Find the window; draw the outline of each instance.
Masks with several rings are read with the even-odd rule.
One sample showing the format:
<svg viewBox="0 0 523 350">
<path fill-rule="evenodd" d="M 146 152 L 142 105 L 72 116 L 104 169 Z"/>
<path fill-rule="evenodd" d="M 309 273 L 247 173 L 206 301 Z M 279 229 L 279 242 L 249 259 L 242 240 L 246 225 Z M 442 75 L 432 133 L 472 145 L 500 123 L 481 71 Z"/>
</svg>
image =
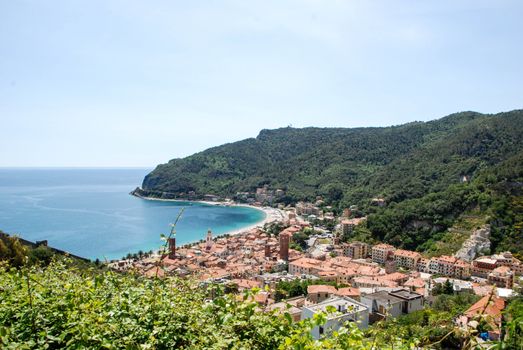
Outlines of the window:
<svg viewBox="0 0 523 350">
<path fill-rule="evenodd" d="M 322 335 L 323 335 L 324 331 L 324 330 L 323 326 L 319 326 L 319 334 Z"/>
</svg>

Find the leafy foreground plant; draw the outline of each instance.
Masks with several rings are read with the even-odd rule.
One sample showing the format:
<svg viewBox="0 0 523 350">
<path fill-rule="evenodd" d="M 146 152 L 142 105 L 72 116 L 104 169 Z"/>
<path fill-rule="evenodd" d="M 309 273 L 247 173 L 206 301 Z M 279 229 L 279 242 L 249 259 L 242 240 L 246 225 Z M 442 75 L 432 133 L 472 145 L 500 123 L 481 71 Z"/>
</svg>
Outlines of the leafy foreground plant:
<svg viewBox="0 0 523 350">
<path fill-rule="evenodd" d="M 247 301 L 237 301 L 233 295 L 223 295 L 211 301 L 207 299 L 207 293 L 194 282 L 175 278 L 157 279 L 147 279 L 131 274 L 122 275 L 111 272 L 100 272 L 71 268 L 59 261 L 54 261 L 47 267 L 23 267 L 19 269 L 9 269 L 5 266 L 0 267 L 0 347 L 7 349 L 173 349 L 177 348 L 196 349 L 285 349 L 342 348 L 351 343 L 358 348 L 365 348 L 360 330 L 354 329 L 343 330 L 330 341 L 315 342 L 310 338 L 309 331 L 322 318 L 300 323 L 293 323 L 289 315 L 278 315 L 259 312 L 255 303 Z"/>
<path fill-rule="evenodd" d="M 392 339 L 386 344 L 373 344 L 371 339 L 363 339 L 363 333 L 353 324 L 336 332 L 328 339 L 317 341 L 311 338 L 309 329 L 325 321 L 324 315 L 297 323 L 293 323 L 289 314 L 279 315 L 261 312 L 251 298 L 252 292 L 246 293 L 242 301 L 231 295 L 222 295 L 212 300 L 207 299 L 208 291 L 198 287 L 195 282 L 176 278 L 146 279 L 136 275 L 70 268 L 62 261 L 54 261 L 46 268 L 33 266 L 10 270 L 5 265 L 0 267 L 0 348 L 5 349 L 349 349 L 390 348 L 408 348 L 409 344 L 402 344 L 400 339 Z"/>
</svg>

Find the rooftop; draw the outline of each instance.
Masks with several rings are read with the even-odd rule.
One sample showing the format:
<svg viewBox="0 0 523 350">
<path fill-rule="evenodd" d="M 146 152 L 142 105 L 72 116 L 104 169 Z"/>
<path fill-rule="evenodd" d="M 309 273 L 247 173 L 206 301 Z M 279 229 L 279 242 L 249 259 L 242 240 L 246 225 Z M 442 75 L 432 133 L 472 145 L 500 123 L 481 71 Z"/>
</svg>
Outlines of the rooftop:
<svg viewBox="0 0 523 350">
<path fill-rule="evenodd" d="M 390 292 L 390 295 L 401 298 L 401 299 L 412 300 L 417 299 L 422 297 L 423 296 L 417 293 L 413 292 L 412 292 L 406 289 L 398 289 L 400 290 L 395 290 Z"/>
<path fill-rule="evenodd" d="M 389 292 L 385 291 L 380 291 L 378 292 L 377 292 L 365 295 L 364 298 L 370 299 L 392 304 L 399 303 L 403 301 L 404 300 L 400 298 L 389 294 Z"/>
<path fill-rule="evenodd" d="M 383 243 L 379 243 L 381 244 L 374 245 L 372 249 L 390 249 L 394 250 L 395 248 L 391 245 L 390 245 Z"/>
<path fill-rule="evenodd" d="M 343 314 L 350 313 L 355 313 L 363 311 L 368 309 L 365 305 L 360 303 L 353 299 L 346 297 L 334 297 L 314 305 L 306 307 L 314 313 L 321 312 L 327 312 L 327 307 L 331 306 L 335 308 L 339 312 Z M 329 318 L 333 318 L 338 316 L 328 317 Z"/>
<path fill-rule="evenodd" d="M 410 258 L 417 257 L 421 257 L 421 254 L 417 252 L 409 251 L 410 250 L 397 249 L 394 253 L 395 257 L 397 254 L 397 256 L 412 257 Z"/>
<path fill-rule="evenodd" d="M 336 293 L 336 288 L 332 286 L 328 285 L 309 285 L 307 288 L 307 293 L 311 294 L 312 293 L 328 293 L 332 294 Z"/>
</svg>

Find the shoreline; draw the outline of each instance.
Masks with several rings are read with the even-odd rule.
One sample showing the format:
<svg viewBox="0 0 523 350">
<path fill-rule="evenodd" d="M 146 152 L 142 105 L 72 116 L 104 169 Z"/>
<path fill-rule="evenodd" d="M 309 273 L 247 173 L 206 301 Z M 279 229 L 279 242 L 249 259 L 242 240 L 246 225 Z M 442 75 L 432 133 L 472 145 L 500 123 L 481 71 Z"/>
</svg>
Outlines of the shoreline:
<svg viewBox="0 0 523 350">
<path fill-rule="evenodd" d="M 251 225 L 242 228 L 221 233 L 215 236 L 218 237 L 228 235 L 237 235 L 245 233 L 254 229 L 262 227 L 266 224 L 285 220 L 286 216 L 285 212 L 279 209 L 271 207 L 260 207 L 242 203 L 218 201 L 189 200 L 157 198 L 153 197 L 144 196 L 131 192 L 131 195 L 144 200 L 153 201 L 196 203 L 213 206 L 234 207 L 244 207 L 258 210 L 263 212 L 265 216 L 263 219 Z M 183 245 L 192 245 L 197 244 L 200 240 L 186 243 Z"/>
</svg>

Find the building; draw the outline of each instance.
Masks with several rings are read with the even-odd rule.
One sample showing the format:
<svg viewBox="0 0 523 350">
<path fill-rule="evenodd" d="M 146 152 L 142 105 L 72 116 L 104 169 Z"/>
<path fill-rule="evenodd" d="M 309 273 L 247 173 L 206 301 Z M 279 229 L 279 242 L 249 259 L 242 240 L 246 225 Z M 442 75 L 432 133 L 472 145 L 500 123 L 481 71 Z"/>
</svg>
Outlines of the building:
<svg viewBox="0 0 523 350">
<path fill-rule="evenodd" d="M 360 292 L 359 288 L 349 287 L 343 287 L 345 288 L 340 288 L 336 291 L 336 295 L 340 297 L 348 297 L 355 300 L 359 301 L 361 296 L 361 292 Z"/>
<path fill-rule="evenodd" d="M 383 244 L 374 245 L 371 250 L 372 260 L 372 261 L 379 264 L 384 264 L 385 262 L 388 258 L 393 256 L 395 249 L 393 246 L 386 244 L 381 243 Z"/>
<path fill-rule="evenodd" d="M 416 252 L 405 250 L 399 249 L 394 252 L 394 260 L 397 267 L 402 267 L 406 269 L 412 270 L 416 270 L 418 261 L 421 259 L 421 254 Z"/>
<path fill-rule="evenodd" d="M 487 277 L 488 283 L 495 285 L 501 288 L 513 288 L 514 274 L 508 266 L 499 266 L 492 271 Z"/>
<path fill-rule="evenodd" d="M 475 259 L 472 264 L 471 272 L 473 276 L 481 277 L 483 278 L 487 278 L 490 273 L 497 267 L 497 261 L 488 257 L 482 257 Z"/>
<path fill-rule="evenodd" d="M 454 265 L 457 260 L 455 257 L 443 255 L 438 257 L 434 257 L 430 260 L 429 267 L 429 272 L 434 274 L 438 274 L 446 276 L 454 276 Z"/>
<path fill-rule="evenodd" d="M 296 205 L 296 214 L 299 215 L 309 216 L 310 215 L 320 216 L 322 212 L 319 208 L 315 206 L 311 203 L 298 202 Z"/>
<path fill-rule="evenodd" d="M 289 313 L 291 317 L 294 322 L 299 322 L 301 318 L 302 309 L 306 302 L 305 298 L 302 296 L 291 298 L 284 301 L 268 305 L 265 311 L 274 311 L 280 314 Z"/>
<path fill-rule="evenodd" d="M 280 259 L 283 260 L 288 261 L 289 257 L 290 234 L 284 231 L 280 233 L 279 238 L 280 255 Z"/>
<path fill-rule="evenodd" d="M 422 257 L 422 258 L 419 259 L 417 264 L 416 266 L 416 270 L 419 272 L 428 273 L 429 271 L 430 260 L 427 259 Z"/>
<path fill-rule="evenodd" d="M 268 244 L 266 244 L 264 248 L 264 254 L 265 258 L 270 258 L 271 256 L 271 246 Z"/>
<path fill-rule="evenodd" d="M 391 291 L 381 291 L 365 295 L 361 297 L 361 302 L 369 308 L 371 323 L 389 317 L 396 318 L 404 314 L 406 314 L 423 309 L 423 302 L 424 300 L 422 295 L 405 289 L 398 289 Z"/>
<path fill-rule="evenodd" d="M 205 245 L 207 251 L 211 250 L 212 247 L 214 242 L 212 237 L 212 233 L 210 229 L 209 229 L 207 233 Z"/>
<path fill-rule="evenodd" d="M 507 266 L 511 267 L 516 260 L 510 252 L 503 252 L 503 253 L 492 255 L 491 258 L 492 259 L 496 261 L 497 266 Z"/>
<path fill-rule="evenodd" d="M 470 263 L 458 259 L 455 263 L 454 266 L 454 276 L 459 279 L 469 279 L 471 276 L 471 267 Z"/>
<path fill-rule="evenodd" d="M 499 340 L 501 332 L 502 316 L 502 312 L 505 307 L 505 300 L 491 294 L 488 294 L 474 304 L 457 320 L 458 324 L 464 327 L 468 326 L 471 321 L 475 320 L 479 321 L 480 318 L 484 319 L 490 326 L 488 333 L 490 340 Z"/>
<path fill-rule="evenodd" d="M 365 243 L 359 242 L 350 242 L 352 243 L 345 244 L 342 246 L 343 250 L 343 255 L 349 257 L 353 259 L 360 259 L 367 258 L 369 254 L 369 245 Z"/>
<path fill-rule="evenodd" d="M 318 260 L 309 258 L 300 258 L 289 263 L 289 273 L 292 275 L 312 275 L 316 271 L 318 266 L 320 262 Z"/>
<path fill-rule="evenodd" d="M 353 231 L 355 227 L 362 223 L 367 218 L 365 217 L 361 218 L 356 218 L 344 220 L 342 220 L 341 225 L 342 234 L 345 235 L 349 235 Z"/>
<path fill-rule="evenodd" d="M 366 305 L 369 310 L 370 317 L 369 321 L 371 324 L 379 320 L 384 319 L 388 317 L 396 318 L 403 314 L 402 310 L 402 306 L 403 300 L 397 297 L 390 295 L 388 291 L 380 291 L 377 292 L 361 296 L 361 302 Z"/>
<path fill-rule="evenodd" d="M 168 243 L 169 247 L 169 251 L 168 258 L 171 259 L 175 259 L 176 257 L 176 238 L 174 237 L 170 238 L 169 237 Z"/>
<path fill-rule="evenodd" d="M 334 286 L 326 285 L 309 285 L 307 288 L 307 296 L 310 301 L 314 303 L 318 303 L 323 301 L 327 299 L 336 294 L 337 290 Z"/>
<path fill-rule="evenodd" d="M 352 286 L 360 288 L 377 288 L 381 287 L 392 288 L 396 288 L 399 286 L 396 282 L 383 278 L 382 276 L 378 277 L 359 276 L 352 279 Z"/>
<path fill-rule="evenodd" d="M 314 339 L 319 339 L 323 336 L 328 335 L 342 327 L 345 322 L 356 322 L 360 329 L 366 329 L 368 326 L 368 320 L 369 316 L 368 309 L 365 305 L 353 299 L 345 297 L 334 297 L 312 306 L 307 306 L 302 309 L 301 320 L 306 319 L 313 318 L 315 314 L 322 312 L 327 314 L 327 320 L 325 324 L 321 326 L 317 326 L 310 331 Z M 330 313 L 327 311 L 333 307 L 336 312 Z"/>
</svg>

